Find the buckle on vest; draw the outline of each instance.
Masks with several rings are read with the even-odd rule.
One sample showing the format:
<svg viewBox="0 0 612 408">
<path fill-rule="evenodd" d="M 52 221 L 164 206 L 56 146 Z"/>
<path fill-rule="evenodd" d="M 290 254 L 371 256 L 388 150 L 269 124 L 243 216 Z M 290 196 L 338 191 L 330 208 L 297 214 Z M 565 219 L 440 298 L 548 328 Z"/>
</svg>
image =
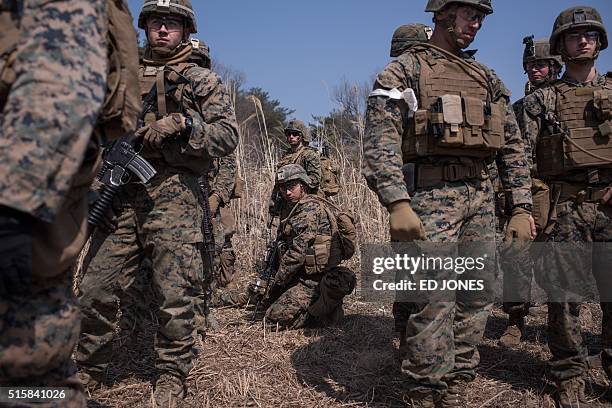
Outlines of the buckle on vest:
<svg viewBox="0 0 612 408">
<path fill-rule="evenodd" d="M 445 181 L 452 182 L 463 180 L 465 172 L 462 170 L 465 168 L 463 165 L 453 164 L 448 164 L 443 167 L 443 176 Z"/>
</svg>

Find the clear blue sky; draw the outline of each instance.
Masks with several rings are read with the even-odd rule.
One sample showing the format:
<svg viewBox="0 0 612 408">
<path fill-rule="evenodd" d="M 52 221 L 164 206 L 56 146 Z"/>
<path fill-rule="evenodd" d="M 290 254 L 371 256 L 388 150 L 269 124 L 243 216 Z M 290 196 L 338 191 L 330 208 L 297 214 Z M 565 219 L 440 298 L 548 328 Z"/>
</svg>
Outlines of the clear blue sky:
<svg viewBox="0 0 612 408">
<path fill-rule="evenodd" d="M 210 45 L 213 58 L 245 73 L 248 87 L 260 87 L 266 90 L 285 107 L 295 109 L 295 117 L 308 121 L 314 115 L 326 115 L 334 106 L 329 92 L 343 77 L 352 82 L 364 81 L 383 68 L 387 62 L 391 36 L 397 25 L 413 22 L 431 23 L 431 14 L 424 11 L 426 0 L 383 0 L 379 3 L 368 0 L 309 0 L 297 1 L 279 0 L 247 1 L 193 0 L 199 27 L 198 36 Z M 585 0 L 581 3 L 568 0 L 493 0 L 495 13 L 487 18 L 472 47 L 479 49 L 477 59 L 495 70 L 513 93 L 513 100 L 522 96 L 526 76 L 522 69 L 522 37 L 533 34 L 538 38 L 549 36 L 555 18 L 562 9 L 578 4 L 595 6 L 602 15 L 612 41 L 612 0 Z M 612 71 L 612 46 L 600 55 L 597 65 L 600 72 Z M 128 0 L 135 20 L 143 0 Z"/>
</svg>

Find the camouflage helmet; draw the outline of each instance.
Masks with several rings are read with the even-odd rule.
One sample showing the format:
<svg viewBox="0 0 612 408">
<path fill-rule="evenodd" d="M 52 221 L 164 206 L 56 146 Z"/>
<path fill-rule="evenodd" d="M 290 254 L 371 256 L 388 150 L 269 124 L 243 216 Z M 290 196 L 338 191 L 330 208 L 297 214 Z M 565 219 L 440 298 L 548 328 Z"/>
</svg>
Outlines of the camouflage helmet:
<svg viewBox="0 0 612 408">
<path fill-rule="evenodd" d="M 390 57 L 394 58 L 400 56 L 406 49 L 415 44 L 421 42 L 426 42 L 431 38 L 432 32 L 432 28 L 424 24 L 416 23 L 399 26 L 394 32 L 391 41 Z"/>
<path fill-rule="evenodd" d="M 606 49 L 608 45 L 607 33 L 600 15 L 596 9 L 588 6 L 575 6 L 567 9 L 561 12 L 555 21 L 550 39 L 550 44 L 551 54 L 556 55 L 560 55 L 560 42 L 562 34 L 572 29 L 585 28 L 590 28 L 599 31 L 600 35 L 600 50 Z"/>
<path fill-rule="evenodd" d="M 534 36 L 524 37 L 523 42 L 525 45 L 523 56 L 523 67 L 526 71 L 526 63 L 544 60 L 551 60 L 558 65 L 557 68 L 561 69 L 563 65 L 563 62 L 560 56 L 556 55 L 551 55 L 549 41 L 546 37 L 545 39 L 534 40 Z"/>
<path fill-rule="evenodd" d="M 190 61 L 195 63 L 201 67 L 210 69 L 211 67 L 210 49 L 206 43 L 198 39 L 192 38 L 190 40 L 192 47 L 192 52 L 190 57 Z"/>
<path fill-rule="evenodd" d="M 286 183 L 293 180 L 298 180 L 303 182 L 308 187 L 310 187 L 311 183 L 310 179 L 307 174 L 304 168 L 298 164 L 290 164 L 279 168 L 276 174 L 276 184 Z"/>
<path fill-rule="evenodd" d="M 306 143 L 310 143 L 311 140 L 309 128 L 301 121 L 296 119 L 291 119 L 288 123 L 284 130 L 285 133 L 289 131 L 299 132 L 302 137 L 302 142 Z"/>
<path fill-rule="evenodd" d="M 142 29 L 146 29 L 146 20 L 150 14 L 168 14 L 166 15 L 174 14 L 183 17 L 187 22 L 187 30 L 191 33 L 197 33 L 197 25 L 194 12 L 192 5 L 191 0 L 145 0 L 138 19 L 138 27 Z"/>
<path fill-rule="evenodd" d="M 453 3 L 465 5 L 474 7 L 482 11 L 487 14 L 492 14 L 493 12 L 492 4 L 491 0 L 428 0 L 428 2 L 425 11 L 428 12 L 437 12 L 441 10 L 448 5 Z"/>
</svg>

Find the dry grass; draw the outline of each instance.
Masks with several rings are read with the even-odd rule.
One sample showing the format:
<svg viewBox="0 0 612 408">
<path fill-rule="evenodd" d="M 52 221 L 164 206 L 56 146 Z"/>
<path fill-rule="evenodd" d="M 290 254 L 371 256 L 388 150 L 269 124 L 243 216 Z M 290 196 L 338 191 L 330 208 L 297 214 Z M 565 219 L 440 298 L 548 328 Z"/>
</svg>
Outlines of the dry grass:
<svg viewBox="0 0 612 408">
<path fill-rule="evenodd" d="M 188 379 L 189 394 L 186 401 L 188 407 L 398 407 L 409 406 L 398 362 L 399 339 L 394 331 L 389 304 L 362 303 L 358 292 L 346 298 L 346 318 L 339 327 L 317 330 L 303 330 L 284 332 L 263 329 L 261 323 L 250 324 L 250 312 L 233 309 L 219 309 L 214 312 L 221 326 L 219 331 L 208 335 L 200 344 L 200 353 Z M 545 361 L 550 357 L 546 347 L 545 316 L 530 316 L 526 342 L 514 350 L 505 350 L 496 345 L 506 316 L 496 308 L 487 327 L 486 338 L 480 350 L 482 358 L 477 379 L 468 386 L 469 407 L 504 407 L 545 406 L 546 396 L 552 389 L 547 377 Z M 261 128 L 260 146 L 241 146 L 238 152 L 239 170 L 246 182 L 246 193 L 242 199 L 234 203 L 238 229 L 234 242 L 238 257 L 237 269 L 242 271 L 238 287 L 251 280 L 255 263 L 261 258 L 271 233 L 266 229 L 268 200 L 277 158 L 267 136 L 265 119 L 258 114 L 248 120 L 257 120 Z M 152 382 L 155 378 L 154 355 L 152 341 L 156 328 L 154 322 L 146 322 L 140 330 L 125 330 L 116 344 L 116 355 L 109 374 L 110 383 L 91 394 L 90 407 L 151 407 Z M 388 240 L 386 213 L 369 190 L 359 172 L 361 157 L 348 158 L 342 146 L 333 146 L 340 163 L 343 185 L 337 202 L 356 215 L 361 242 L 384 242 Z M 585 332 L 591 353 L 598 353 L 601 314 L 597 305 L 587 305 L 582 316 Z M 607 385 L 605 375 L 600 368 L 589 372 L 589 396 L 594 400 L 603 393 Z M 350 264 L 356 271 L 359 267 L 358 254 Z M 257 161 L 260 165 L 254 165 L 253 154 L 261 154 Z"/>
<path fill-rule="evenodd" d="M 217 310 L 216 315 L 222 327 L 218 332 L 208 335 L 200 345 L 201 352 L 189 376 L 187 406 L 204 407 L 393 407 L 411 406 L 404 400 L 405 390 L 397 361 L 399 340 L 393 330 L 392 318 L 387 307 L 360 302 L 355 294 L 347 302 L 345 321 L 338 327 L 316 330 L 283 331 L 263 330 L 262 324 L 250 324 L 250 312 L 232 309 Z M 496 309 L 489 323 L 484 344 L 480 348 L 482 359 L 477 379 L 468 386 L 469 407 L 504 407 L 545 406 L 546 397 L 553 389 L 547 378 L 545 362 L 550 357 L 545 344 L 545 317 L 530 315 L 526 342 L 513 351 L 499 348 L 496 340 L 501 333 L 503 314 Z M 150 406 L 151 384 L 155 376 L 154 361 L 151 339 L 155 330 L 154 324 L 147 324 L 141 333 L 132 332 L 119 341 L 115 361 L 110 373 L 111 383 L 93 393 L 90 406 L 127 407 L 132 408 Z M 588 305 L 583 312 L 583 323 L 591 354 L 600 351 L 598 336 L 601 329 L 594 323 L 600 320 L 598 305 Z M 606 378 L 601 368 L 589 371 L 589 396 L 594 400 L 605 392 Z M 612 406 L 602 402 L 598 407 Z"/>
</svg>

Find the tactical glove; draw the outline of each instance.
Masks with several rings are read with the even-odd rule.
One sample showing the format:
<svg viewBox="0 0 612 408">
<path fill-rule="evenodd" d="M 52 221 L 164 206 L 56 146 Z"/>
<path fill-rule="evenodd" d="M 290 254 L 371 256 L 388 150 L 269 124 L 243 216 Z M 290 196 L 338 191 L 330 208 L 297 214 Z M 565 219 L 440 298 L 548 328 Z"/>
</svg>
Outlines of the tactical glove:
<svg viewBox="0 0 612 408">
<path fill-rule="evenodd" d="M 218 195 L 216 194 L 212 194 L 209 198 L 209 204 L 211 215 L 217 214 L 216 213 L 220 204 L 220 199 Z"/>
<path fill-rule="evenodd" d="M 390 215 L 389 219 L 391 240 L 401 242 L 411 242 L 417 240 L 426 240 L 426 233 L 422 224 L 419 218 L 412 209 L 408 201 L 401 201 L 392 203 L 387 207 Z"/>
<path fill-rule="evenodd" d="M 530 212 L 523 208 L 518 207 L 513 209 L 511 218 L 506 229 L 505 240 L 507 242 L 511 242 L 514 240 L 525 242 L 533 240 L 535 238 L 536 232 L 535 223 Z"/>
<path fill-rule="evenodd" d="M 181 113 L 173 113 L 138 130 L 137 135 L 143 137 L 143 143 L 146 148 L 151 149 L 160 149 L 164 141 L 176 135 L 186 129 L 185 118 Z"/>
<path fill-rule="evenodd" d="M 0 298 L 6 299 L 17 296 L 24 296 L 28 294 L 32 284 L 32 262 L 33 240 L 33 218 L 27 214 L 5 207 L 0 207 Z"/>
</svg>

